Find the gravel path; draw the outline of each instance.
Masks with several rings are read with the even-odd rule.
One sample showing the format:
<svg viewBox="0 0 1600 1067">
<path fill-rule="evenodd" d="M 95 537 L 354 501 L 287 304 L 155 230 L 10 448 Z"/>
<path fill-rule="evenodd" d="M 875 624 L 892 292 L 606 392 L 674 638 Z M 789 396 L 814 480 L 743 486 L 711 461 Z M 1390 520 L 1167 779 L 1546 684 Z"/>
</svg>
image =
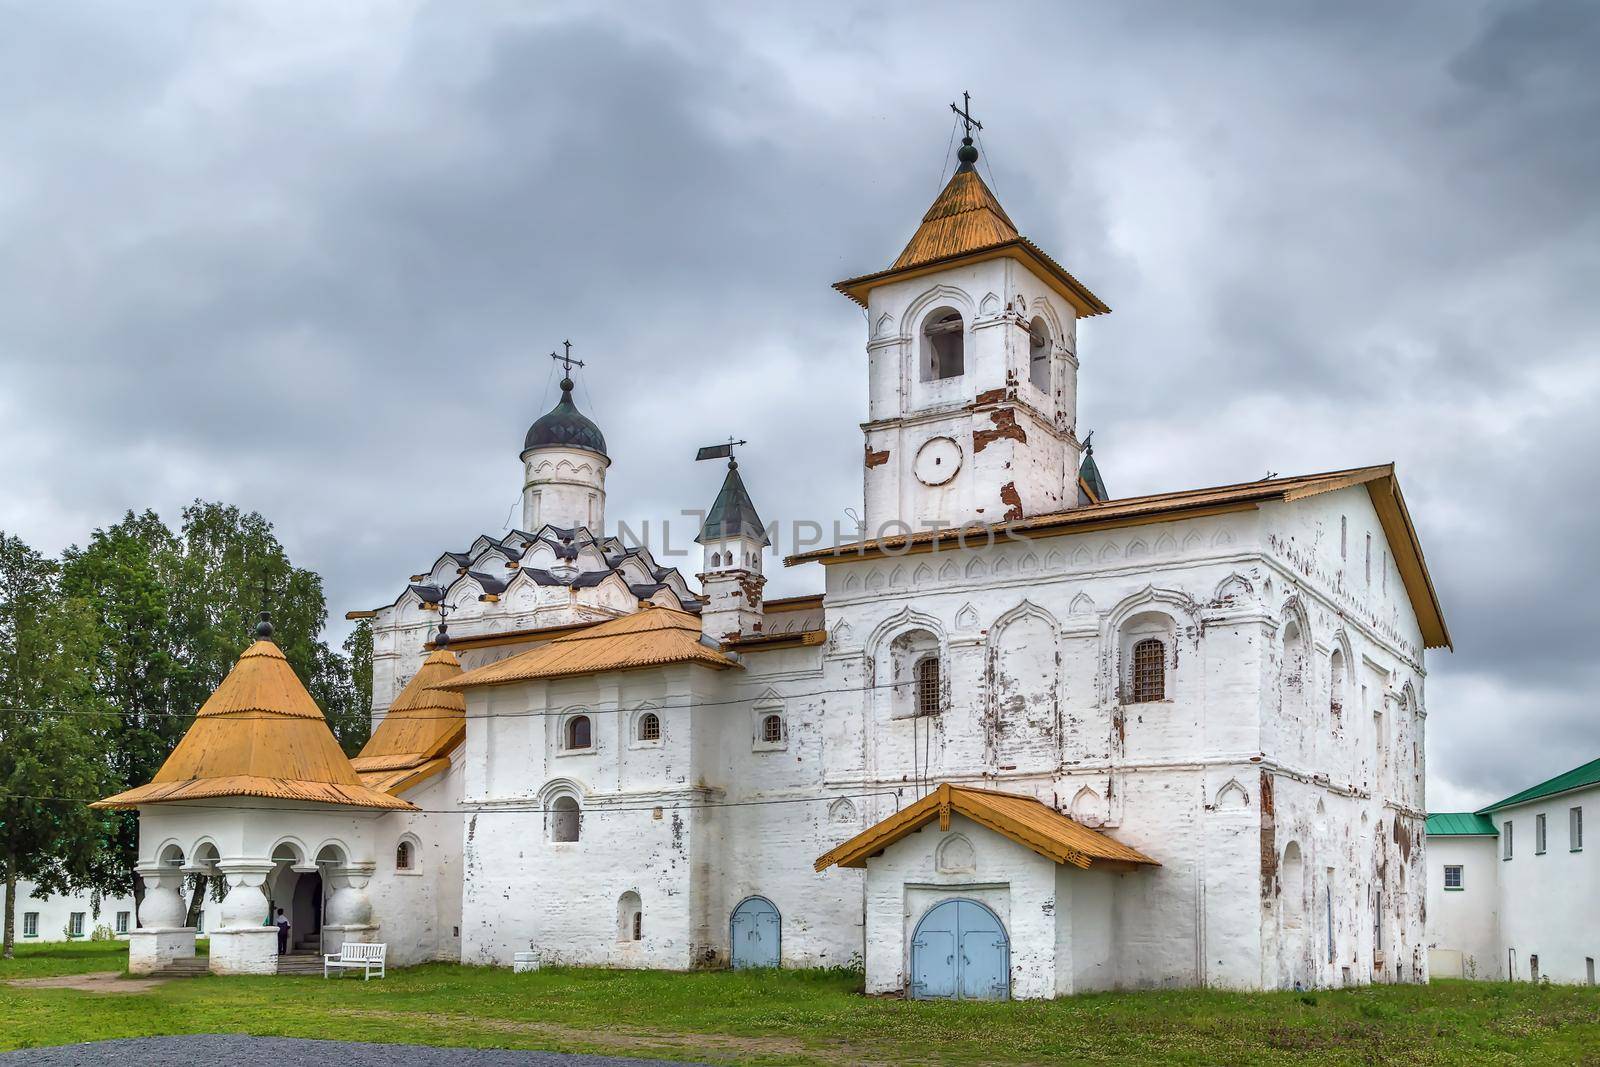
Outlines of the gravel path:
<svg viewBox="0 0 1600 1067">
<path fill-rule="evenodd" d="M 410 1067 L 653 1067 L 682 1067 L 665 1061 L 528 1051 L 468 1049 L 226 1035 L 194 1035 L 118 1040 L 0 1053 L 0 1065 L 28 1064 L 32 1067 L 97 1067 L 135 1063 L 143 1067 L 191 1067 L 200 1062 L 238 1067 L 283 1067 L 290 1064 L 311 1067 L 393 1067 L 399 1061 Z"/>
</svg>

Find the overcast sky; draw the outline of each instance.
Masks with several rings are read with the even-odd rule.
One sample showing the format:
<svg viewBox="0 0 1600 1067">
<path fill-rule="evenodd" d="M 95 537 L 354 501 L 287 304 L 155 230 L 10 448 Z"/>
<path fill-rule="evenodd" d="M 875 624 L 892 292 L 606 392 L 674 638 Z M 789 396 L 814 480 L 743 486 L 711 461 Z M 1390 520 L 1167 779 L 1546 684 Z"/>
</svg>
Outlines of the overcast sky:
<svg viewBox="0 0 1600 1067">
<path fill-rule="evenodd" d="M 237 502 L 272 519 L 295 562 L 324 574 L 334 614 L 387 602 L 442 550 L 503 529 L 518 498 L 521 435 L 556 398 L 546 354 L 566 337 L 586 362 L 578 399 L 608 436 L 610 517 L 637 520 L 709 505 L 722 471 L 690 462 L 695 447 L 731 433 L 751 439 L 742 467 L 765 517 L 831 520 L 858 503 L 865 386 L 862 314 L 828 285 L 889 264 L 938 190 L 952 131 L 948 101 L 970 89 L 995 189 L 1013 219 L 1116 310 L 1081 328 L 1080 428 L 1092 429 L 1110 491 L 1125 495 L 1395 460 L 1457 645 L 1429 656 L 1429 807 L 1482 804 L 1600 754 L 1595 538 L 1600 378 L 1600 5 L 1578 3 L 789 5 L 793 15 L 728 5 L 475 3 L 0 3 L 0 527 L 55 552 L 133 508 L 154 507 L 170 520 L 193 497 Z M 773 594 L 820 588 L 814 566 L 773 576 Z"/>
</svg>

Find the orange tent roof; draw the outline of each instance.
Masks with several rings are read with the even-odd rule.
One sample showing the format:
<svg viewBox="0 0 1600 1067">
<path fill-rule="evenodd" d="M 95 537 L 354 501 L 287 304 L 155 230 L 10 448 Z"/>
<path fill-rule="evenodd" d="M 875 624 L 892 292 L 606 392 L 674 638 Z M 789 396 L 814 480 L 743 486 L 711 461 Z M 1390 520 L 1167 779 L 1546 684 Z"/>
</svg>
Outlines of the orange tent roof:
<svg viewBox="0 0 1600 1067">
<path fill-rule="evenodd" d="M 365 785 L 393 795 L 449 768 L 448 754 L 465 739 L 465 697 L 459 692 L 438 689 L 434 686 L 460 678 L 463 672 L 456 654 L 445 647 L 430 654 L 416 674 L 391 704 L 384 718 L 352 763 Z"/>
<path fill-rule="evenodd" d="M 96 802 L 93 807 L 128 808 L 146 804 L 225 797 L 262 797 L 371 808 L 410 809 L 412 804 L 366 786 L 338 745 L 322 713 L 277 646 L 265 638 L 252 644 L 197 714 L 193 723 L 150 783 Z"/>
<path fill-rule="evenodd" d="M 537 679 L 643 668 L 678 663 L 693 663 L 719 670 L 738 666 L 736 661 L 702 640 L 701 622 L 694 614 L 649 604 L 632 613 L 559 638 L 505 660 L 468 671 L 455 680 L 440 684 L 440 688 L 456 690 Z"/>
<path fill-rule="evenodd" d="M 865 307 L 870 290 L 887 282 L 973 262 L 1002 258 L 1021 259 L 1076 309 L 1079 317 L 1108 313 L 1109 307 L 1044 251 L 1020 233 L 974 167 L 960 166 L 923 217 L 919 227 L 890 269 L 837 282 L 833 288 Z"/>
<path fill-rule="evenodd" d="M 1086 827 L 1044 805 L 1034 797 L 942 784 L 927 796 L 827 852 L 814 862 L 817 872 L 833 866 L 864 868 L 868 859 L 938 817 L 941 829 L 948 829 L 952 813 L 963 815 L 1055 862 L 1087 868 L 1095 864 L 1160 866 L 1159 862 L 1099 832 Z"/>
</svg>

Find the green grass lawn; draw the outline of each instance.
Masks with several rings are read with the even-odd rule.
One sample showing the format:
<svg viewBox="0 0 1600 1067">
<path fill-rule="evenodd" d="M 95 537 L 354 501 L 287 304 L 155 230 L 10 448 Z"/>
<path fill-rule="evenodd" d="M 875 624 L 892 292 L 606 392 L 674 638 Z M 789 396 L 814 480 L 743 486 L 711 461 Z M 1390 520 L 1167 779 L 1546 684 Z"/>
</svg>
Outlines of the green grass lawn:
<svg viewBox="0 0 1600 1067">
<path fill-rule="evenodd" d="M 298 978 L 206 978 L 171 981 L 140 993 L 122 994 L 10 985 L 6 981 L 122 969 L 126 950 L 121 943 L 19 946 L 17 960 L 0 962 L 0 1050 L 119 1037 L 216 1032 L 450 1045 L 531 1048 L 754 1063 L 1333 1063 L 1600 1063 L 1600 991 L 1590 988 L 1457 982 L 1312 993 L 1240 994 L 1188 991 L 1099 994 L 1053 1001 L 1000 1004 L 915 1003 L 859 995 L 859 978 L 846 973 L 800 971 L 672 973 L 557 968 L 519 976 L 504 970 L 438 964 L 392 971 L 386 980 Z"/>
</svg>

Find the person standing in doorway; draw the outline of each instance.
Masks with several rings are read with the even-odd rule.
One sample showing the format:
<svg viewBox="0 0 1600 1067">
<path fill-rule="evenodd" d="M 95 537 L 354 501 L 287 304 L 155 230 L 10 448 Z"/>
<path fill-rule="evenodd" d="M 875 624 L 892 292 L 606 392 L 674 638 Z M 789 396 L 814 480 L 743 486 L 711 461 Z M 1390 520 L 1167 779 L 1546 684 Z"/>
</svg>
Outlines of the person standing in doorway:
<svg viewBox="0 0 1600 1067">
<path fill-rule="evenodd" d="M 288 954 L 291 925 L 283 909 L 277 909 L 275 923 L 277 927 L 278 945 L 278 955 Z"/>
</svg>

